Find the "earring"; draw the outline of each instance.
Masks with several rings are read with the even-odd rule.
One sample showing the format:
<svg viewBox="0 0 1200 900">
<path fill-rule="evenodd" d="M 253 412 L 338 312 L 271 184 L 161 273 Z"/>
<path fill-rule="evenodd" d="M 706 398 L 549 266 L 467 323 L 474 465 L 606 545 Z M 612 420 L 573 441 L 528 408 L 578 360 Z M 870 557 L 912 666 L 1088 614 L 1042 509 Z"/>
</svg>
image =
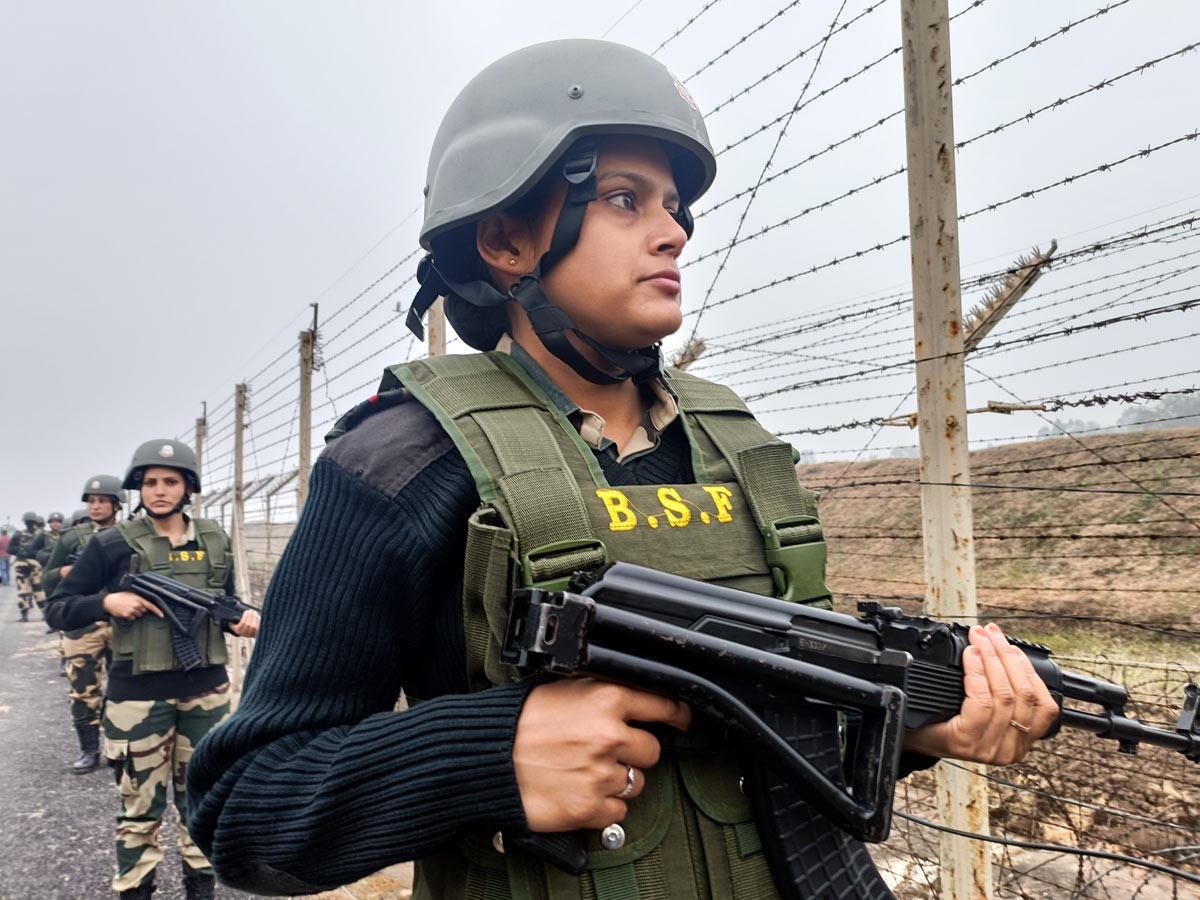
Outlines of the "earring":
<svg viewBox="0 0 1200 900">
<path fill-rule="evenodd" d="M 515 265 L 517 264 L 517 260 L 512 258 L 511 257 L 508 261 L 509 266 Z"/>
</svg>

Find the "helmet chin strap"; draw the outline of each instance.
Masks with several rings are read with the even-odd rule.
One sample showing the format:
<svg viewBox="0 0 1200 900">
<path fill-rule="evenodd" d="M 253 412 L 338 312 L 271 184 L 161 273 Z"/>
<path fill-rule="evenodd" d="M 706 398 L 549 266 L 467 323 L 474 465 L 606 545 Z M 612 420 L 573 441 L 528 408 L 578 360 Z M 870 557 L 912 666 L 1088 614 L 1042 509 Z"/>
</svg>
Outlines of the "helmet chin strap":
<svg viewBox="0 0 1200 900">
<path fill-rule="evenodd" d="M 148 517 L 159 520 L 167 519 L 183 511 L 190 503 L 191 498 L 189 494 L 185 492 L 183 498 L 169 511 L 165 513 L 157 513 L 148 508 L 139 499 L 139 505 L 133 510 L 134 514 L 140 511 L 144 511 Z"/>
<path fill-rule="evenodd" d="M 598 154 L 592 141 L 580 141 L 569 151 L 562 164 L 562 174 L 568 185 L 567 194 L 552 235 L 550 247 L 531 272 L 524 275 L 506 292 L 502 293 L 484 280 L 461 283 L 445 277 L 437 268 L 432 255 L 426 255 L 419 264 L 417 274 L 420 287 L 407 317 L 407 326 L 420 339 L 424 339 L 423 317 L 439 296 L 453 294 L 478 307 L 495 307 L 514 299 L 526 313 L 535 333 L 546 349 L 586 380 L 598 384 L 616 384 L 629 379 L 641 383 L 661 373 L 663 366 L 660 344 L 633 350 L 625 350 L 605 345 L 581 331 L 565 311 L 554 305 L 545 292 L 541 280 L 578 242 L 588 204 L 596 199 L 596 169 Z M 593 364 L 567 337 L 571 331 L 616 372 L 607 371 Z M 682 205 L 675 218 L 690 237 L 693 230 L 693 219 L 688 208 Z"/>
</svg>

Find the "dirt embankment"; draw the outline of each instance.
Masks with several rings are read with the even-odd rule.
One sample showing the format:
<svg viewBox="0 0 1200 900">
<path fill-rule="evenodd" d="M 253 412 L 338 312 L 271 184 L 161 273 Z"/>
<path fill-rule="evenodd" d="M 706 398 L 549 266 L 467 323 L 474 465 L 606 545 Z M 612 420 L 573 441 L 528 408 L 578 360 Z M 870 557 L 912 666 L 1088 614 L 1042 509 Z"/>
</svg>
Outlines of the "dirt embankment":
<svg viewBox="0 0 1200 900">
<path fill-rule="evenodd" d="M 1200 630 L 1200 496 L 1165 496 L 1152 491 L 1200 492 L 1200 429 L 1179 429 L 1040 440 L 972 452 L 972 479 L 979 487 L 973 490 L 978 593 L 981 611 L 994 618 L 1011 617 L 1011 630 L 1049 639 L 1059 652 L 1088 652 L 1098 635 L 1125 645 L 1197 643 L 1189 634 Z M 917 460 L 888 458 L 855 463 L 831 462 L 799 467 L 801 482 L 822 493 L 821 511 L 830 551 L 829 582 L 845 609 L 861 596 L 882 596 L 912 607 L 924 592 L 920 501 Z"/>
</svg>

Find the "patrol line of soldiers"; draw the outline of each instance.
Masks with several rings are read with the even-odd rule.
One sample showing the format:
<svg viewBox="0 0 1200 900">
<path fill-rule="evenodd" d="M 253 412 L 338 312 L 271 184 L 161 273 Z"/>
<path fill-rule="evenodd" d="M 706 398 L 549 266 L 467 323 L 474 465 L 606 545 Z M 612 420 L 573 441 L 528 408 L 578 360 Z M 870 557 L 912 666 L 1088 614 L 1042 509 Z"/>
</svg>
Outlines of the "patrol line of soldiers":
<svg viewBox="0 0 1200 900">
<path fill-rule="evenodd" d="M 24 515 L 25 530 L 8 545 L 17 565 L 19 618 L 25 622 L 33 605 L 42 610 L 49 631 L 61 630 L 61 649 L 70 690 L 72 724 L 79 738 L 80 756 L 70 767 L 76 775 L 94 771 L 103 757 L 116 778 L 119 798 L 116 839 L 117 872 L 110 885 L 122 898 L 149 898 L 155 890 L 155 871 L 163 856 L 158 834 L 171 787 L 180 822 L 179 845 L 187 898 L 197 900 L 213 897 L 212 867 L 187 833 L 184 776 L 194 745 L 231 712 L 224 632 L 252 638 L 257 632 L 258 614 L 245 606 L 242 620 L 225 630 L 208 617 L 193 628 L 201 665 L 184 670 L 172 647 L 170 626 L 155 605 L 122 587 L 127 574 L 145 571 L 167 575 L 190 586 L 220 593 L 232 593 L 233 577 L 229 538 L 218 522 L 190 517 L 185 511 L 201 486 L 193 448 L 172 439 L 147 441 L 136 449 L 124 477 L 96 474 L 85 482 L 81 497 L 87 508 L 72 516 L 66 530 L 62 514 L 50 513 L 48 530 L 34 512 Z M 137 504 L 126 521 L 118 521 L 125 490 L 136 492 Z"/>
<path fill-rule="evenodd" d="M 72 514 L 68 523 L 61 512 L 51 512 L 44 520 L 34 512 L 26 512 L 22 518 L 25 529 L 10 541 L 9 548 L 15 563 L 20 621 L 27 622 L 30 609 L 35 606 L 45 614 L 46 598 L 69 572 L 92 537 L 101 530 L 115 524 L 122 505 L 121 478 L 101 474 L 90 477 L 84 485 L 80 500 L 88 505 Z M 102 676 L 111 658 L 111 627 L 105 619 L 63 632 L 60 637 L 61 673 L 67 678 L 72 723 L 78 737 L 80 752 L 70 769 L 76 774 L 85 774 L 97 768 L 100 760 L 99 733 L 102 698 Z"/>
</svg>

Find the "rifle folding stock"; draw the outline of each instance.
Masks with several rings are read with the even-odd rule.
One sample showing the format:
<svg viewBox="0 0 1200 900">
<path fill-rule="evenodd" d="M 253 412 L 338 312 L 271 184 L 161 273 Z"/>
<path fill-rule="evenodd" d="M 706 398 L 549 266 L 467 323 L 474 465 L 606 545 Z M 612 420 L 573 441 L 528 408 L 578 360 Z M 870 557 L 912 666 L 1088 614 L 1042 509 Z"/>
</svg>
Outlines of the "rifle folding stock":
<svg viewBox="0 0 1200 900">
<path fill-rule="evenodd" d="M 953 717 L 964 702 L 962 652 L 969 646 L 967 626 L 936 621 L 873 603 L 859 604 L 860 618 L 710 584 L 625 563 L 615 563 L 598 575 L 578 575 L 567 593 L 528 588 L 514 593 L 501 659 L 528 674 L 594 675 L 682 698 L 729 729 L 749 756 L 836 826 L 858 839 L 876 842 L 887 838 L 904 731 Z M 1128 695 L 1124 687 L 1060 669 L 1045 646 L 1013 639 L 1025 653 L 1061 708 L 1058 724 L 1118 740 L 1121 752 L 1135 753 L 1140 742 L 1179 751 L 1192 761 L 1200 761 L 1200 728 L 1197 685 L 1187 685 L 1180 721 L 1172 732 L 1124 716 Z M 766 724 L 791 711 L 815 708 L 841 710 L 858 726 L 847 750 L 848 787 L 818 771 L 789 740 Z M 534 835 L 514 842 L 568 869 L 581 868 L 581 849 L 569 858 L 562 851 L 562 835 Z M 774 791 L 753 796 L 760 829 L 787 827 L 785 805 Z M 1067 700 L 1095 705 L 1095 711 L 1070 708 Z M 551 853 L 541 838 L 556 839 Z"/>
</svg>

